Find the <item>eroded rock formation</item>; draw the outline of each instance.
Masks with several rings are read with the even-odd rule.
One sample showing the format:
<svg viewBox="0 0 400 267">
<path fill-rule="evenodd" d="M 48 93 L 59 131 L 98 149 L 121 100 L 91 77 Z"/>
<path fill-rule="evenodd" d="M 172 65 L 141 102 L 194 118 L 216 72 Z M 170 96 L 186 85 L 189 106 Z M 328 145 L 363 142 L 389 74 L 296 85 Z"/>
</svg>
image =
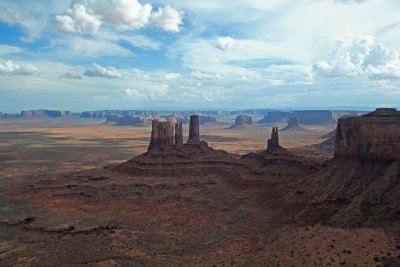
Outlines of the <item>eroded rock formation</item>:
<svg viewBox="0 0 400 267">
<path fill-rule="evenodd" d="M 157 120 L 153 120 L 152 123 L 152 128 L 151 139 L 150 144 L 148 150 L 151 150 L 155 148 L 174 145 L 175 137 L 175 126 L 172 124 L 168 122 L 161 122 Z"/>
<path fill-rule="evenodd" d="M 308 129 L 301 126 L 299 121 L 299 117 L 293 117 L 288 121 L 288 125 L 284 128 L 283 127 L 282 131 L 309 131 Z"/>
<path fill-rule="evenodd" d="M 235 118 L 235 124 L 230 127 L 230 129 L 241 128 L 251 125 L 252 125 L 252 117 L 245 115 L 241 115 Z"/>
<path fill-rule="evenodd" d="M 197 115 L 193 115 L 191 116 L 190 116 L 189 135 L 188 143 L 191 144 L 196 144 L 200 143 L 200 139 L 199 120 L 199 116 Z"/>
<path fill-rule="evenodd" d="M 278 127 L 274 127 L 272 128 L 271 139 L 268 139 L 267 146 L 267 152 L 273 153 L 271 152 L 273 152 L 279 148 L 280 148 L 279 142 Z"/>
<path fill-rule="evenodd" d="M 176 123 L 175 126 L 175 145 L 179 146 L 183 145 L 183 130 L 182 123 Z"/>
<path fill-rule="evenodd" d="M 364 160 L 366 159 L 373 160 L 382 160 L 387 161 L 400 160 L 400 112 L 395 109 L 377 109 L 376 111 L 363 116 L 339 119 L 335 144 L 335 156 L 356 158 Z"/>
</svg>

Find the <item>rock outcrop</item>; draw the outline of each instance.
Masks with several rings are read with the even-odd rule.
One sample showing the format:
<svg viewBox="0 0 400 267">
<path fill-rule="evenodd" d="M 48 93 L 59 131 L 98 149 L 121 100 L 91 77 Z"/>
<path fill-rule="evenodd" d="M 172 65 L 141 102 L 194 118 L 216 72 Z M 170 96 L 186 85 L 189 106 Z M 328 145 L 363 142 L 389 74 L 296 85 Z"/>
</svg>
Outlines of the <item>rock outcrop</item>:
<svg viewBox="0 0 400 267">
<path fill-rule="evenodd" d="M 378 109 L 375 111 L 363 116 L 339 119 L 335 144 L 335 156 L 340 157 L 346 157 L 355 158 L 363 160 L 376 160 L 389 161 L 400 160 L 400 112 L 395 109 Z"/>
<path fill-rule="evenodd" d="M 175 126 L 175 145 L 179 146 L 183 145 L 183 130 L 182 123 L 176 123 Z"/>
<path fill-rule="evenodd" d="M 272 128 L 271 139 L 268 139 L 267 144 L 267 152 L 269 152 L 271 153 L 275 151 L 280 148 L 279 142 L 278 127 L 274 127 Z"/>
<path fill-rule="evenodd" d="M 199 120 L 199 116 L 197 115 L 193 115 L 191 116 L 190 116 L 189 135 L 188 143 L 191 144 L 198 144 L 200 143 L 200 139 Z"/>
<path fill-rule="evenodd" d="M 309 131 L 308 129 L 301 126 L 298 117 L 293 117 L 288 121 L 288 125 L 284 128 L 283 127 L 282 131 Z"/>
<path fill-rule="evenodd" d="M 176 124 L 178 122 L 177 118 L 173 115 L 171 115 L 167 117 L 167 122 L 171 123 L 172 124 Z"/>
<path fill-rule="evenodd" d="M 241 115 L 235 118 L 235 124 L 230 127 L 229 129 L 243 128 L 247 126 L 252 125 L 253 121 L 252 122 L 252 117 L 245 115 Z"/>
<path fill-rule="evenodd" d="M 148 149 L 149 151 L 155 148 L 170 146 L 174 145 L 175 139 L 175 126 L 172 124 L 168 122 L 161 122 L 157 120 L 153 120 L 152 123 L 151 141 Z"/>
</svg>

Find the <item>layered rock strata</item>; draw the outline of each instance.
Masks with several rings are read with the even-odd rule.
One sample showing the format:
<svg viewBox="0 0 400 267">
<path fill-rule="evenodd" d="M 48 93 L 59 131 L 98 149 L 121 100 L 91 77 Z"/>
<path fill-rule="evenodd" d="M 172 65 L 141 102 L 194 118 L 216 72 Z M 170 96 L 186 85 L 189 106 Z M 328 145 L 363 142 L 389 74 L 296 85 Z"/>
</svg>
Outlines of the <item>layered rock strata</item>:
<svg viewBox="0 0 400 267">
<path fill-rule="evenodd" d="M 339 119 L 335 144 L 335 156 L 342 157 L 349 157 L 364 160 L 376 160 L 389 161 L 400 160 L 400 112 L 395 109 L 377 109 L 376 111 L 363 116 Z"/>
<path fill-rule="evenodd" d="M 148 150 L 151 150 L 158 147 L 169 146 L 170 146 L 174 145 L 175 137 L 175 129 L 174 125 L 168 122 L 161 122 L 157 120 L 153 120 L 152 124 L 152 128 L 151 139 L 150 144 Z"/>
</svg>

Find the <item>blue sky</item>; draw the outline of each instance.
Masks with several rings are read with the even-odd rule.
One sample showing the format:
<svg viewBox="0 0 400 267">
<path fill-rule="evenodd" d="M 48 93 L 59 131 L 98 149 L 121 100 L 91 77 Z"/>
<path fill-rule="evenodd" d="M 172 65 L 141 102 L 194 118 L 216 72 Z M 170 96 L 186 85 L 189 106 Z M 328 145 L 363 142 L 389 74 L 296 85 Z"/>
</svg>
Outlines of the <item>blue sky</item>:
<svg viewBox="0 0 400 267">
<path fill-rule="evenodd" d="M 46 108 L 76 110 L 117 109 L 216 109 L 342 107 L 400 106 L 400 15 L 400 2 L 396 0 L 244 0 L 240 1 L 214 0 L 191 1 L 183 0 L 43 0 L 39 1 L 17 0 L 1 0 L 0 5 L 0 111 L 18 111 L 22 109 Z"/>
</svg>

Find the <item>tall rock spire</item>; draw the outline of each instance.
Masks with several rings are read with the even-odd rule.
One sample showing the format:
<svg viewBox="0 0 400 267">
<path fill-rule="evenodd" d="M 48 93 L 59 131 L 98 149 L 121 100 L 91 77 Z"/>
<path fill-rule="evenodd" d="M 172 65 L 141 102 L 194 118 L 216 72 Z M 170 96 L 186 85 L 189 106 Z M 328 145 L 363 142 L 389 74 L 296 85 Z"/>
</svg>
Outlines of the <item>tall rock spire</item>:
<svg viewBox="0 0 400 267">
<path fill-rule="evenodd" d="M 194 115 L 190 116 L 189 137 L 188 142 L 190 144 L 199 144 L 200 142 L 199 123 L 199 116 L 197 115 Z"/>
<path fill-rule="evenodd" d="M 272 152 L 279 148 L 280 148 L 279 142 L 278 127 L 274 127 L 272 128 L 271 139 L 268 139 L 267 153 L 268 152 Z"/>
<path fill-rule="evenodd" d="M 183 145 L 183 130 L 182 123 L 176 123 L 175 126 L 175 144 L 176 146 L 180 146 Z"/>
</svg>

